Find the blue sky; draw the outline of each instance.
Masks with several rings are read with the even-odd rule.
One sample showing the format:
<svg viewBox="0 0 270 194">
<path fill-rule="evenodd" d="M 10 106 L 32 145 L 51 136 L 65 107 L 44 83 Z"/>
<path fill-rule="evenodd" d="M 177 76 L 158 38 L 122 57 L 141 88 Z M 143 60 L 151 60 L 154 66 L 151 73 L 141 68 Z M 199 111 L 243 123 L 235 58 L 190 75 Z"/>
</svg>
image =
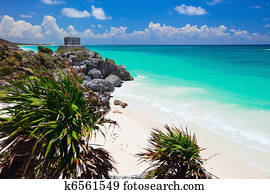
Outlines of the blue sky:
<svg viewBox="0 0 270 194">
<path fill-rule="evenodd" d="M 35 43 L 43 42 L 61 44 L 64 36 L 80 36 L 84 44 L 270 44 L 270 0 L 135 0 L 66 0 L 29 0 L 25 1 L 19 0 L 1 0 L 0 15 L 0 38 L 4 38 L 12 41 Z"/>
</svg>

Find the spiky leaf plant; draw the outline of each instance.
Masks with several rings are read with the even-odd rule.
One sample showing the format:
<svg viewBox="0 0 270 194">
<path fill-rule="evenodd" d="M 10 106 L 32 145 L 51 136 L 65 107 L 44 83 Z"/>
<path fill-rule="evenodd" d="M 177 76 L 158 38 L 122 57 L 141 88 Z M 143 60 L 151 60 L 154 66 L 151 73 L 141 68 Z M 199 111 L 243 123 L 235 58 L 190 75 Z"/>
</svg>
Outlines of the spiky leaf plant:
<svg viewBox="0 0 270 194">
<path fill-rule="evenodd" d="M 79 78 L 75 71 L 70 67 L 63 71 L 56 67 L 54 71 L 48 70 L 42 66 L 36 66 L 32 73 L 35 76 L 30 76 L 23 80 L 14 80 L 9 83 L 9 86 L 1 86 L 0 97 L 0 102 L 9 106 L 1 110 L 5 115 L 0 121 L 0 177 L 5 178 L 109 178 L 109 171 L 113 170 L 112 159 L 107 151 L 100 148 L 94 148 L 88 145 L 92 138 L 100 130 L 100 126 L 106 123 L 112 123 L 112 121 L 104 119 L 105 112 L 102 109 L 102 105 L 98 97 L 83 85 L 83 78 Z"/>
<path fill-rule="evenodd" d="M 146 178 L 169 179 L 201 179 L 210 178 L 210 177 L 203 167 L 203 160 L 200 156 L 200 151 L 204 150 L 197 145 L 197 141 L 195 135 L 192 136 L 188 131 L 181 128 L 171 127 L 165 124 L 166 133 L 160 130 L 156 129 L 152 132 L 150 140 L 151 148 L 146 149 L 146 152 L 138 154 L 141 160 L 150 162 L 153 164 L 146 171 Z"/>
</svg>

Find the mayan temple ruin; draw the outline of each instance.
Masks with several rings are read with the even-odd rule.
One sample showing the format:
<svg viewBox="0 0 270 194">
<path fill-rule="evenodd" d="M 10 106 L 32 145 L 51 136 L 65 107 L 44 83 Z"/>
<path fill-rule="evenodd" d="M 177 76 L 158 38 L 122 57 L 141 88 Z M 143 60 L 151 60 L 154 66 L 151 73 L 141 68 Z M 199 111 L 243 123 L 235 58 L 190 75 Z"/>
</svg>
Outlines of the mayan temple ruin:
<svg viewBox="0 0 270 194">
<path fill-rule="evenodd" d="M 60 46 L 62 50 L 64 47 L 64 49 L 69 48 L 83 48 L 85 47 L 81 45 L 81 41 L 79 37 L 64 37 L 64 46 Z"/>
</svg>

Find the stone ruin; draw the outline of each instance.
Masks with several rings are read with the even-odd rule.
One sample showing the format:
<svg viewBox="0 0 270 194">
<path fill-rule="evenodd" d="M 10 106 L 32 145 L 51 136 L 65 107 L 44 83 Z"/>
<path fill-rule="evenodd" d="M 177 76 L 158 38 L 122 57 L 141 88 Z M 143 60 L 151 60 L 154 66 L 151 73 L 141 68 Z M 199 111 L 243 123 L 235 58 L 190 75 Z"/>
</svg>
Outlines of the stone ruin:
<svg viewBox="0 0 270 194">
<path fill-rule="evenodd" d="M 67 46 L 80 46 L 80 38 L 78 37 L 64 37 L 64 45 Z"/>
<path fill-rule="evenodd" d="M 64 45 L 59 47 L 62 49 L 75 48 L 83 48 L 85 47 L 81 45 L 81 42 L 79 37 L 64 37 Z"/>
</svg>

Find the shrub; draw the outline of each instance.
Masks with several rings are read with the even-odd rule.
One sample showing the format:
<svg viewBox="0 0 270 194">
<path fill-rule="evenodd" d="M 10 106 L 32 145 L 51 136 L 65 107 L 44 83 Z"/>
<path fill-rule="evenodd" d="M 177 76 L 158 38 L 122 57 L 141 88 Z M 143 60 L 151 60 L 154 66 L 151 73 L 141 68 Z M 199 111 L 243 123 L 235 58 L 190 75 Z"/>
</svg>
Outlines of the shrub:
<svg viewBox="0 0 270 194">
<path fill-rule="evenodd" d="M 10 76 L 13 74 L 13 70 L 14 71 L 12 66 L 4 65 L 0 65 L 0 78 L 2 78 L 4 76 Z"/>
<path fill-rule="evenodd" d="M 197 145 L 197 141 L 195 135 L 192 136 L 187 130 L 179 129 L 175 127 L 170 127 L 166 124 L 165 129 L 168 131 L 165 133 L 160 130 L 156 129 L 152 132 L 150 141 L 149 141 L 152 147 L 147 149 L 145 153 L 137 154 L 144 161 L 149 161 L 153 164 L 150 168 L 146 170 L 146 178 L 169 179 L 198 179 L 211 178 L 206 171 L 202 166 L 204 160 L 200 157 L 199 153 L 203 150 Z"/>
<path fill-rule="evenodd" d="M 52 55 L 53 53 L 52 49 L 46 47 L 40 46 L 38 46 L 38 52 L 47 54 Z"/>
<path fill-rule="evenodd" d="M 15 51 L 14 53 L 14 57 L 19 61 L 22 61 L 23 57 L 21 53 Z"/>
<path fill-rule="evenodd" d="M 36 66 L 33 72 L 34 76 L 27 77 L 25 80 L 14 80 L 10 82 L 10 86 L 2 86 L 0 93 L 0 102 L 10 106 L 2 110 L 9 117 L 4 117 L 0 119 L 0 138 L 6 138 L 0 142 L 1 151 L 0 156 L 0 177 L 5 178 L 109 178 L 109 171 L 113 170 L 112 159 L 107 151 L 103 149 L 91 147 L 89 143 L 94 135 L 100 131 L 100 126 L 106 123 L 114 123 L 104 118 L 105 113 L 102 109 L 102 105 L 98 97 L 83 85 L 83 80 L 79 78 L 72 68 L 68 71 L 64 72 L 57 68 L 55 72 L 51 72 L 42 66 Z"/>
</svg>

